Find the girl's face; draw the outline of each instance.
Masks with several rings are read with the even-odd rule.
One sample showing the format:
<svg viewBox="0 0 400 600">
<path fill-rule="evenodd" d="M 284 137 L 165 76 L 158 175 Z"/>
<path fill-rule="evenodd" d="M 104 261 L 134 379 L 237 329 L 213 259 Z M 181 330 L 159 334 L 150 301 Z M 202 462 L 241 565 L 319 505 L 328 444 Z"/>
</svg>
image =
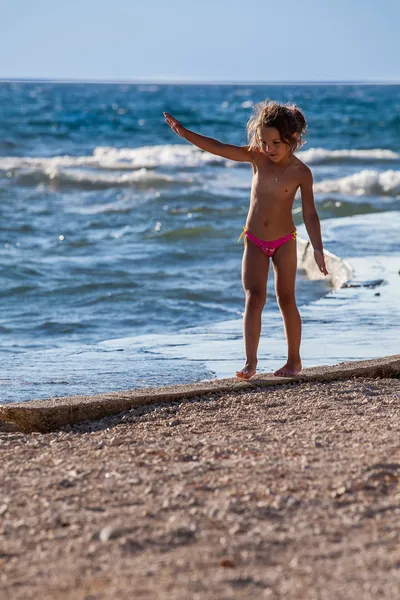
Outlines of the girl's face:
<svg viewBox="0 0 400 600">
<path fill-rule="evenodd" d="M 278 130 L 274 127 L 266 126 L 262 125 L 259 130 L 259 135 L 262 152 L 274 163 L 278 163 L 286 157 L 293 151 L 290 145 L 282 141 Z"/>
</svg>

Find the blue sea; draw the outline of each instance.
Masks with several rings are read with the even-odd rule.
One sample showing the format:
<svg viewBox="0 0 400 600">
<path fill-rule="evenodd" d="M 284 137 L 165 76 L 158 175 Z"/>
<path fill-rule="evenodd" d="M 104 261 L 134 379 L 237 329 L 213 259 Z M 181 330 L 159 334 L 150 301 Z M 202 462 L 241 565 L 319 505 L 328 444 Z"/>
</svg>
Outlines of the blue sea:
<svg viewBox="0 0 400 600">
<path fill-rule="evenodd" d="M 246 144 L 245 129 L 253 104 L 267 98 L 299 104 L 308 120 L 307 144 L 296 154 L 313 170 L 315 199 L 326 249 L 350 266 L 351 280 L 338 286 L 298 269 L 297 298 L 303 321 L 303 367 L 399 354 L 400 307 L 400 85 L 186 85 L 23 82 L 0 82 L 0 205 L 1 346 L 0 403 L 183 383 L 230 376 L 243 365 L 242 318 L 244 302 L 240 271 L 243 246 L 237 242 L 247 215 L 252 168 L 201 152 L 174 134 L 164 122 L 163 111 L 171 113 L 190 129 L 232 144 Z M 282 324 L 270 276 L 260 347 L 259 372 L 269 372 L 284 364 L 286 348 Z M 307 239 L 298 196 L 292 209 L 300 238 Z"/>
</svg>

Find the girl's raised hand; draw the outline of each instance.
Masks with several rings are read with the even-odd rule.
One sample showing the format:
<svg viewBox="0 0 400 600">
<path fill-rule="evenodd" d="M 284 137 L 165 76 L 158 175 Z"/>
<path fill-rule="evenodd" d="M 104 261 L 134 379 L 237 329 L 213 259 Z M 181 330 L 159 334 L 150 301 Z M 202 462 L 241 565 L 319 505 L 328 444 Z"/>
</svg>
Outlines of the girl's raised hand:
<svg viewBox="0 0 400 600">
<path fill-rule="evenodd" d="M 180 122 L 170 115 L 168 113 L 164 112 L 163 114 L 166 122 L 174 132 L 175 133 L 181 137 L 184 137 L 184 133 L 185 129 L 181 124 Z"/>
<path fill-rule="evenodd" d="M 314 249 L 314 257 L 317 264 L 320 270 L 324 275 L 328 275 L 328 273 L 325 262 L 324 254 L 320 250 Z"/>
</svg>

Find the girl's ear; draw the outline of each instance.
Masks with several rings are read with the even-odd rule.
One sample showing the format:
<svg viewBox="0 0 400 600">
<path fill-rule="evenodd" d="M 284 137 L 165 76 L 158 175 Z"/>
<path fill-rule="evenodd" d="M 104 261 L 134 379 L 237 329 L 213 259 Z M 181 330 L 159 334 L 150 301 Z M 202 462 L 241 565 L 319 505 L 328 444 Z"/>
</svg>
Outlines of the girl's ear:
<svg viewBox="0 0 400 600">
<path fill-rule="evenodd" d="M 296 132 L 291 136 L 295 139 L 298 140 L 299 138 L 299 134 L 300 133 Z"/>
</svg>

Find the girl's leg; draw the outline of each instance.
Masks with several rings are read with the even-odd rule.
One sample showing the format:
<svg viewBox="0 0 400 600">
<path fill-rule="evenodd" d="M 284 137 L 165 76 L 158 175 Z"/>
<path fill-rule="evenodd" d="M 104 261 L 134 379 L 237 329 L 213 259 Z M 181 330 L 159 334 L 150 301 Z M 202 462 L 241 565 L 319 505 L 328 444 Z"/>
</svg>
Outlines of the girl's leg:
<svg viewBox="0 0 400 600">
<path fill-rule="evenodd" d="M 242 370 L 237 372 L 236 376 L 246 379 L 248 379 L 254 375 L 256 371 L 257 361 L 257 352 L 261 330 L 261 317 L 266 298 L 266 288 L 269 266 L 269 258 L 260 248 L 245 238 L 245 246 L 242 264 L 242 282 L 246 297 L 245 309 L 243 325 L 246 359 L 245 364 Z"/>
<path fill-rule="evenodd" d="M 276 250 L 273 257 L 273 261 L 275 277 L 275 287 L 278 304 L 282 314 L 287 342 L 288 348 L 288 358 L 286 364 L 273 374 L 281 376 L 295 376 L 301 371 L 302 367 L 300 356 L 301 328 L 301 319 L 297 307 L 295 297 L 295 282 L 297 266 L 297 248 L 295 240 L 290 240 Z"/>
</svg>

